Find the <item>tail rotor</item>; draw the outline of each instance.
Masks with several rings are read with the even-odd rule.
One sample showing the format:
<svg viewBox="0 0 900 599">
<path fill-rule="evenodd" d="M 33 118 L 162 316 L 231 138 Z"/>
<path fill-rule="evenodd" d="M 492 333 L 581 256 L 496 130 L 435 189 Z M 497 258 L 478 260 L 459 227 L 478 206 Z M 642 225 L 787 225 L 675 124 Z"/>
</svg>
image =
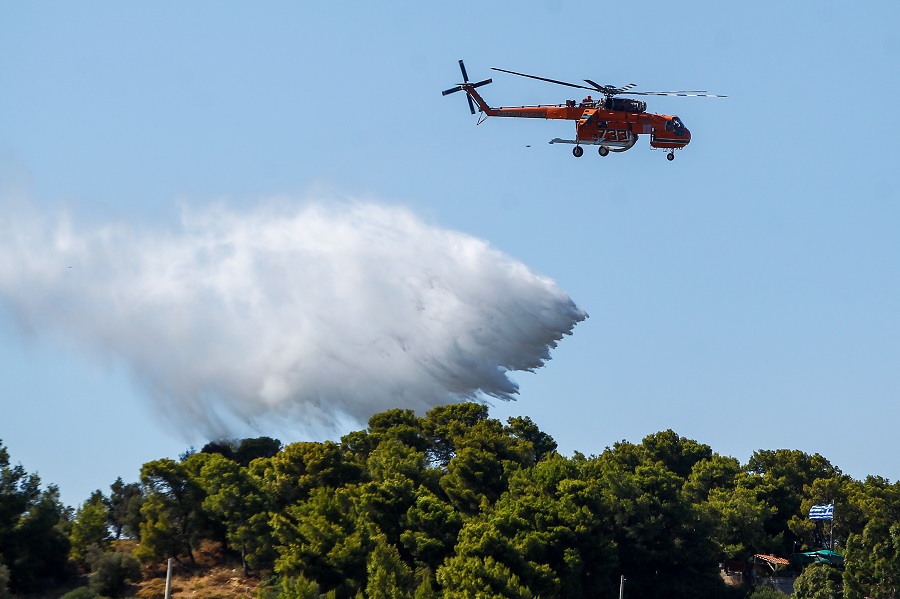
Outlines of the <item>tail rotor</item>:
<svg viewBox="0 0 900 599">
<path fill-rule="evenodd" d="M 468 77 L 463 61 L 460 58 L 459 65 L 463 78 L 463 82 L 452 88 L 443 91 L 441 95 L 445 96 L 460 91 L 465 91 L 471 114 L 476 114 L 475 106 L 470 91 L 481 86 L 491 83 L 493 79 L 486 79 L 476 83 L 470 83 Z"/>
</svg>

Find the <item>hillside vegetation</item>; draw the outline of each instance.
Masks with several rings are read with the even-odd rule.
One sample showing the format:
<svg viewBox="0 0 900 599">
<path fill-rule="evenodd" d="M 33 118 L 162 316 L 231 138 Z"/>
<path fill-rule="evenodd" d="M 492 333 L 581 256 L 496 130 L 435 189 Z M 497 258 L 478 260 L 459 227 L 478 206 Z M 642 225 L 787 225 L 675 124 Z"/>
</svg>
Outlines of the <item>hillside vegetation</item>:
<svg viewBox="0 0 900 599">
<path fill-rule="evenodd" d="M 42 490 L 38 478 L 11 464 L 7 449 L 0 444 L 0 593 L 38 593 L 59 584 L 90 586 L 80 596 L 161 597 L 166 559 L 177 560 L 176 597 L 351 598 L 616 597 L 621 575 L 626 577 L 629 598 L 744 597 L 751 589 L 726 587 L 719 574 L 720 562 L 765 553 L 780 555 L 823 546 L 827 529 L 805 517 L 811 505 L 835 501 L 834 542 L 846 565 L 823 573 L 847 599 L 897 597 L 900 579 L 900 485 L 873 475 L 861 481 L 845 476 L 824 457 L 786 449 L 756 451 L 745 465 L 670 430 L 649 435 L 639 445 L 620 441 L 597 456 L 559 456 L 554 440 L 527 418 L 490 419 L 485 405 L 466 403 L 434 408 L 422 418 L 407 410 L 392 410 L 372 416 L 366 429 L 348 434 L 338 442 L 300 442 L 285 446 L 271 438 L 217 441 L 175 459 L 159 459 L 143 465 L 139 482 L 114 481 L 107 494 L 98 490 L 73 511 L 61 505 L 54 485 Z"/>
</svg>

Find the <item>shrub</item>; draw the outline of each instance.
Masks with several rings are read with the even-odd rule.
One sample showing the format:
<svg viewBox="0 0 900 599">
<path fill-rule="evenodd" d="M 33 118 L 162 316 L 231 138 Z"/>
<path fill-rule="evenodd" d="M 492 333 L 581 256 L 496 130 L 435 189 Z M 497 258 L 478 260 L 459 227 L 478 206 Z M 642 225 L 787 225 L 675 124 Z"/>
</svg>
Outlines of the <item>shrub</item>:
<svg viewBox="0 0 900 599">
<path fill-rule="evenodd" d="M 88 587 L 81 587 L 65 594 L 59 599 L 100 599 L 100 595 L 99 595 L 93 590 Z"/>
<path fill-rule="evenodd" d="M 746 599 L 786 599 L 790 596 L 778 590 L 765 587 L 757 587 Z"/>
<path fill-rule="evenodd" d="M 799 599 L 830 599 L 843 596 L 841 571 L 831 565 L 817 564 L 811 564 L 805 568 L 796 581 L 794 587 L 794 598 Z"/>
<path fill-rule="evenodd" d="M 89 578 L 90 588 L 102 595 L 114 598 L 121 596 L 128 588 L 130 582 L 138 582 L 142 579 L 140 565 L 137 559 L 128 553 L 102 553 L 92 561 L 92 573 Z"/>
<path fill-rule="evenodd" d="M 0 563 L 0 599 L 7 599 L 11 597 L 8 589 L 9 575 L 9 570 L 4 564 Z"/>
</svg>

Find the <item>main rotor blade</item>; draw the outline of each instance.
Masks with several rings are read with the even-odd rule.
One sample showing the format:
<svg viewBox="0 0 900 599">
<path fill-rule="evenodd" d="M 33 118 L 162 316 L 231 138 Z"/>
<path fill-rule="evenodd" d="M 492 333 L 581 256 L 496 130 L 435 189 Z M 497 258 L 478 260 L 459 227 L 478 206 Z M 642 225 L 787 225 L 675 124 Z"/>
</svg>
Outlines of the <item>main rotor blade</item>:
<svg viewBox="0 0 900 599">
<path fill-rule="evenodd" d="M 463 76 L 463 80 L 466 84 L 469 81 L 465 67 L 462 59 L 459 60 L 459 65 Z"/>
<path fill-rule="evenodd" d="M 604 86 L 597 83 L 589 79 L 585 79 L 586 82 L 593 86 L 595 90 L 604 93 L 609 94 L 614 93 L 618 89 L 613 86 Z"/>
<path fill-rule="evenodd" d="M 617 87 L 609 85 L 601 85 L 589 79 L 583 80 L 592 86 L 591 87 L 533 75 L 492 67 L 493 70 L 561 85 L 581 89 L 595 91 L 609 95 L 642 95 L 696 97 L 711 97 L 722 98 L 729 97 L 724 95 L 710 94 L 703 90 L 679 91 L 656 92 L 654 91 L 631 91 L 636 84 L 632 83 L 622 87 Z"/>
<path fill-rule="evenodd" d="M 635 91 L 630 91 L 625 93 L 628 95 L 642 95 L 665 96 L 696 97 L 703 97 L 726 98 L 726 95 L 710 94 L 703 91 L 679 91 L 657 92 Z"/>
<path fill-rule="evenodd" d="M 603 91 L 596 88 L 575 84 L 547 78 L 526 74 L 492 67 L 492 70 L 503 72 L 516 75 L 539 80 L 552 83 L 575 88 L 585 89 L 593 91 Z"/>
<path fill-rule="evenodd" d="M 637 85 L 634 83 L 630 83 L 622 87 L 618 87 L 611 85 L 601 85 L 589 79 L 585 79 L 586 82 L 594 86 L 596 90 L 609 96 L 612 96 L 625 93 Z"/>
</svg>

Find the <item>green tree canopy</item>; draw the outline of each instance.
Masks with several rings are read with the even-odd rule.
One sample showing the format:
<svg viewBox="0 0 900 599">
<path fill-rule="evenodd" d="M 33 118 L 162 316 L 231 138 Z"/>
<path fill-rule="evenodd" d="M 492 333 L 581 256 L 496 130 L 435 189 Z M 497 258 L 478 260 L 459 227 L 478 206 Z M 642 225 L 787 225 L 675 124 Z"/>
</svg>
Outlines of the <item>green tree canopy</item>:
<svg viewBox="0 0 900 599">
<path fill-rule="evenodd" d="M 861 534 L 854 534 L 849 537 L 844 555 L 845 561 L 843 580 L 846 599 L 862 599 L 866 597 L 874 599 L 895 599 L 900 596 L 900 522 L 878 517 L 868 523 Z"/>
<path fill-rule="evenodd" d="M 140 475 L 145 497 L 141 512 L 143 519 L 140 526 L 141 542 L 135 554 L 144 561 L 164 561 L 171 556 L 177 560 L 182 553 L 187 554 L 191 562 L 195 561 L 193 550 L 206 531 L 207 519 L 202 507 L 205 494 L 198 480 L 192 475 L 210 454 L 192 454 L 182 462 L 176 462 L 170 459 L 161 459 L 144 464 Z"/>
<path fill-rule="evenodd" d="M 69 537 L 71 544 L 70 557 L 77 562 L 83 562 L 92 548 L 105 549 L 109 547 L 112 537 L 108 525 L 108 511 L 103 494 L 98 490 L 76 510 L 71 526 Z"/>
<path fill-rule="evenodd" d="M 896 597 L 900 576 L 900 484 L 873 476 L 859 482 L 841 473 L 822 456 L 787 449 L 755 451 L 746 465 L 669 430 L 649 435 L 639 443 L 619 442 L 594 457 L 558 455 L 555 441 L 528 418 L 492 419 L 485 405 L 466 403 L 437 407 L 421 417 L 409 410 L 391 410 L 371 416 L 365 429 L 347 434 L 339 442 L 298 442 L 283 446 L 272 438 L 216 441 L 177 460 L 160 459 L 143 465 L 139 484 L 112 483 L 109 499 L 98 492 L 71 514 L 60 505 L 54 487 L 41 491 L 39 478 L 9 464 L 7 451 L 0 444 L 0 557 L 15 591 L 25 589 L 62 549 L 63 568 L 70 535 L 73 558 L 81 559 L 109 543 L 111 536 L 139 536 L 137 557 L 162 563 L 166 557 L 189 558 L 200 544 L 218 543 L 225 554 L 242 557 L 245 569 L 266 578 L 259 596 L 302 597 L 546 597 L 617 596 L 620 575 L 626 575 L 626 596 L 643 599 L 742 597 L 743 590 L 727 589 L 718 573 L 720 561 L 763 553 L 786 555 L 797 541 L 809 549 L 821 546 L 822 527 L 806 517 L 811 504 L 836 501 L 835 537 L 846 552 L 842 590 L 840 569 L 807 568 L 799 583 L 798 597 L 844 592 L 847 599 Z"/>
<path fill-rule="evenodd" d="M 6 567 L 9 590 L 16 592 L 28 592 L 37 591 L 65 578 L 69 543 L 63 527 L 66 511 L 59 499 L 59 491 L 55 485 L 50 485 L 44 490 L 40 490 L 40 479 L 37 474 L 28 474 L 22 465 L 11 466 L 8 451 L 0 440 L 0 564 Z"/>
<path fill-rule="evenodd" d="M 116 539 L 123 537 L 134 539 L 139 538 L 140 522 L 141 518 L 140 509 L 143 502 L 143 495 L 141 487 L 138 483 L 125 484 L 121 477 L 118 477 L 115 482 L 110 485 L 110 494 L 106 501 L 108 513 L 108 521 L 113 530 Z"/>
<path fill-rule="evenodd" d="M 837 599 L 843 596 L 841 572 L 832 566 L 821 564 L 812 564 L 806 567 L 794 583 L 794 598 L 799 599 Z"/>
</svg>

